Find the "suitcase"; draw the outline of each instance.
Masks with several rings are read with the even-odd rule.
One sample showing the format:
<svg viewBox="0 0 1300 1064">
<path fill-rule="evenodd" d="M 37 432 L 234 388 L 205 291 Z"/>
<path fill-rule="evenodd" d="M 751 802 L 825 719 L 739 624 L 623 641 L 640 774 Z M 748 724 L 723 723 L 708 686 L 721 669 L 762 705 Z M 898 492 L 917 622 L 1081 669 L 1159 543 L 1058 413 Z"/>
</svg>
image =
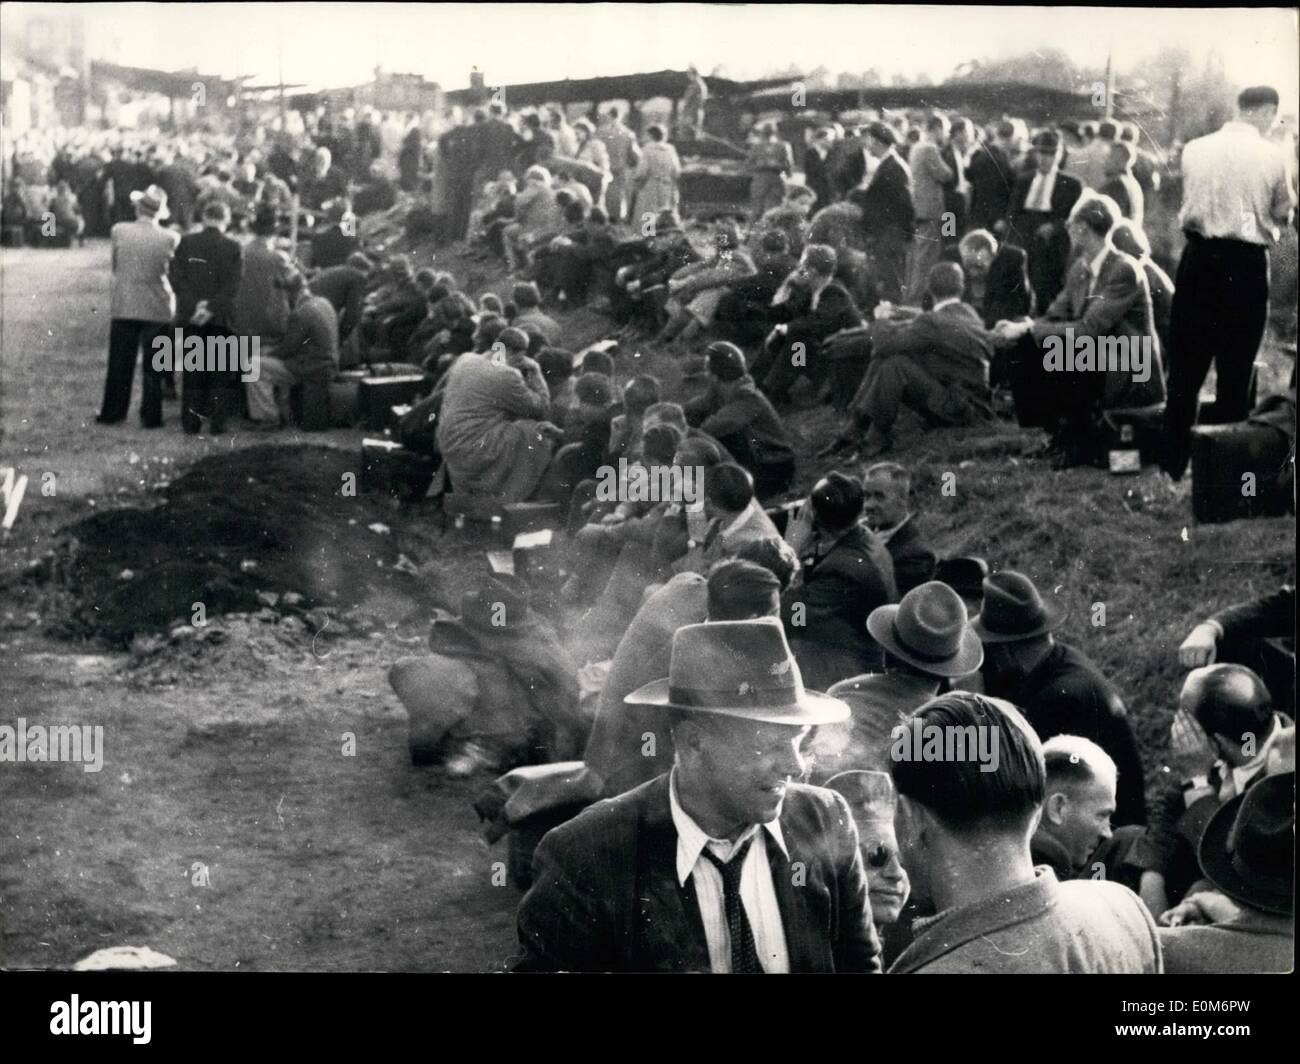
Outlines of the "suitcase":
<svg viewBox="0 0 1300 1064">
<path fill-rule="evenodd" d="M 331 407 L 330 382 L 322 380 L 308 380 L 300 383 L 292 389 L 291 402 L 294 417 L 301 429 L 308 432 L 325 431 L 331 428 Z"/>
<path fill-rule="evenodd" d="M 1110 409 L 1103 412 L 1101 416 L 1104 450 L 1110 451 L 1134 449 L 1138 451 L 1142 465 L 1155 464 L 1159 461 L 1163 437 L 1163 423 L 1165 407 L 1163 403 L 1144 407 Z"/>
<path fill-rule="evenodd" d="M 386 377 L 368 377 L 358 381 L 358 412 L 363 427 L 369 431 L 380 432 L 391 424 L 391 407 L 415 401 L 426 381 L 422 374 L 407 375 Z"/>
<path fill-rule="evenodd" d="M 1198 426 L 1192 430 L 1192 506 L 1194 519 L 1203 523 L 1219 523 L 1241 518 L 1281 515 L 1287 511 L 1288 493 L 1280 488 L 1279 481 L 1288 468 L 1292 446 L 1287 434 L 1279 428 L 1251 422 L 1242 422 L 1228 425 Z"/>
<path fill-rule="evenodd" d="M 356 424 L 358 419 L 357 414 L 359 386 L 359 378 L 352 379 L 342 376 L 329 383 L 329 403 L 331 424 L 336 427 L 350 427 Z"/>
<path fill-rule="evenodd" d="M 546 529 L 559 529 L 563 522 L 562 506 L 555 502 L 522 502 L 507 504 L 503 507 L 502 539 L 506 544 L 513 544 L 516 536 L 523 533 Z"/>
</svg>

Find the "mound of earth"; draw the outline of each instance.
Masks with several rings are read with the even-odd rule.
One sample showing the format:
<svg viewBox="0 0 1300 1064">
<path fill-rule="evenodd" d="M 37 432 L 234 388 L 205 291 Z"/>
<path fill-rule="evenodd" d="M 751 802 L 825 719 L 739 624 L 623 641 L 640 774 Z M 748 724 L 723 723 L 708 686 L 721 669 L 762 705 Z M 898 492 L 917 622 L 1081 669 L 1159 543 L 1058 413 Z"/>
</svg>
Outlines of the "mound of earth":
<svg viewBox="0 0 1300 1064">
<path fill-rule="evenodd" d="M 431 603 L 426 582 L 417 578 L 416 567 L 390 523 L 394 515 L 385 498 L 359 495 L 359 455 L 326 447 L 270 445 L 243 449 L 201 460 L 162 490 L 160 504 L 99 512 L 62 529 L 57 547 L 35 576 L 59 585 L 71 600 L 66 617 L 53 630 L 69 638 L 99 638 L 117 646 L 127 646 L 137 634 L 157 633 L 215 616 L 274 609 L 306 615 L 323 606 L 341 611 L 376 598 L 415 607 Z"/>
</svg>

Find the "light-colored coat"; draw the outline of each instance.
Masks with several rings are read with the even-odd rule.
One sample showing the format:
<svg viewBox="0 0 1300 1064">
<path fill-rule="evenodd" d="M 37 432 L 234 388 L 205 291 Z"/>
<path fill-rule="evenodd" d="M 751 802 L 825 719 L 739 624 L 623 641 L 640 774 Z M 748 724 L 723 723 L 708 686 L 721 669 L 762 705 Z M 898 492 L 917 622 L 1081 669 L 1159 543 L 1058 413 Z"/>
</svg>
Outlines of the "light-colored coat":
<svg viewBox="0 0 1300 1064">
<path fill-rule="evenodd" d="M 678 202 L 678 181 L 682 168 L 676 149 L 669 143 L 650 141 L 642 146 L 642 153 L 633 174 L 633 180 L 636 190 L 635 215 L 656 214 L 661 210 L 676 209 Z"/>
<path fill-rule="evenodd" d="M 140 218 L 134 221 L 117 223 L 111 228 L 112 269 L 111 317 L 115 319 L 136 320 L 152 322 L 170 322 L 175 315 L 176 301 L 169 277 L 170 264 L 181 238 L 175 231 L 163 228 L 153 220 Z"/>
<path fill-rule="evenodd" d="M 1164 953 L 1166 972 L 1170 974 L 1229 974 L 1286 973 L 1294 970 L 1294 918 L 1245 908 L 1238 916 L 1224 923 L 1158 929 Z"/>
<path fill-rule="evenodd" d="M 519 371 L 476 354 L 466 354 L 457 359 L 449 371 L 437 439 L 455 492 L 495 498 L 502 502 L 524 501 L 535 491 L 551 460 L 550 443 L 538 433 L 538 422 L 546 416 L 550 402 L 543 383 L 535 390 L 527 385 Z"/>
<path fill-rule="evenodd" d="M 1136 894 L 1119 884 L 1093 880 L 1059 883 L 1049 867 L 1039 867 L 1033 882 L 917 923 L 915 938 L 889 969 L 890 974 L 1054 974 L 1059 973 L 1158 974 L 1164 971 L 1160 939 L 1150 913 Z"/>
</svg>

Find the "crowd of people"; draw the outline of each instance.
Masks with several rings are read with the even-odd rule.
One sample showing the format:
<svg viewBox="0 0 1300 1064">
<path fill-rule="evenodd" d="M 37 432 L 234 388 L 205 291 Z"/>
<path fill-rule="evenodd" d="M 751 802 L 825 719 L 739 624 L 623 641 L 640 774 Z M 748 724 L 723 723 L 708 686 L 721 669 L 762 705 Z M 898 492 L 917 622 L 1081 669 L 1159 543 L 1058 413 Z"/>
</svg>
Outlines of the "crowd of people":
<svg viewBox="0 0 1300 1064">
<path fill-rule="evenodd" d="M 1238 118 L 1183 150 L 1180 224 L 1188 240 L 1174 281 L 1153 259 L 1145 229 L 1159 210 L 1159 167 L 1119 122 L 1029 130 L 1010 118 L 986 128 L 948 114 L 815 129 L 796 183 L 791 147 L 766 123 L 751 138 L 749 219 L 687 228 L 678 209 L 681 163 L 661 125 L 634 136 L 615 110 L 595 122 L 492 105 L 440 133 L 432 123 L 321 117 L 295 155 L 283 142 L 210 144 L 202 159 L 182 146 L 63 146 L 50 171 L 84 203 L 86 232 L 111 230 L 113 278 L 109 364 L 100 424 L 126 419 L 137 352 L 145 351 L 142 424 L 159 427 L 171 375 L 151 365 L 152 341 L 174 327 L 203 336 L 256 336 L 264 347 L 257 381 L 203 368 L 182 374 L 185 430 L 217 432 L 242 409 L 253 427 L 273 431 L 294 418 L 293 394 L 357 365 L 423 375 L 424 388 L 398 421 L 397 440 L 438 468 L 436 491 L 501 506 L 543 502 L 560 512 L 567 639 L 546 639 L 525 590 L 498 576 L 464 603 L 455 638 L 473 642 L 474 682 L 448 682 L 456 639 L 392 677 L 413 718 L 436 713 L 482 738 L 486 725 L 442 704 L 454 696 L 482 705 L 484 647 L 493 646 L 531 715 L 526 727 L 495 705 L 500 749 L 482 762 L 565 761 L 561 801 L 548 796 L 545 772 L 524 783 L 531 814 L 561 806 L 569 817 L 539 845 L 518 919 L 523 970 L 1114 972 L 1285 970 L 1293 954 L 1294 662 L 1267 640 L 1293 635 L 1294 588 L 1198 624 L 1181 650 L 1189 673 L 1170 737 L 1176 770 L 1153 792 L 1121 693 L 1092 660 L 1058 636 L 1065 612 L 1026 573 L 991 570 L 981 557 L 939 558 L 927 544 L 897 429 L 906 409 L 928 429 L 991 423 L 1004 407 L 1024 426 L 1044 429 L 1057 467 L 1103 460 L 1110 414 L 1164 407 L 1163 467 L 1181 477 L 1199 389 L 1213 360 L 1225 421 L 1248 416 L 1247 385 L 1267 316 L 1267 249 L 1294 220 L 1293 162 L 1266 140 L 1279 97 L 1263 87 L 1241 93 Z M 355 219 L 407 196 L 430 212 L 435 239 L 467 240 L 510 272 L 505 291 L 466 291 L 457 276 L 364 246 Z M 680 384 L 626 370 L 614 343 L 568 347 L 561 311 L 587 302 L 678 357 Z M 844 431 L 821 456 L 837 466 L 792 500 L 798 445 L 784 414 L 804 402 L 834 404 Z M 1045 354 L 1063 338 L 1122 341 L 1149 363 L 1053 368 Z M 309 269 L 282 240 L 295 208 L 313 240 Z M 597 678 L 590 720 L 574 705 L 578 674 Z M 487 603 L 510 600 L 504 634 L 479 616 Z M 630 491 L 637 469 L 662 491 Z"/>
</svg>

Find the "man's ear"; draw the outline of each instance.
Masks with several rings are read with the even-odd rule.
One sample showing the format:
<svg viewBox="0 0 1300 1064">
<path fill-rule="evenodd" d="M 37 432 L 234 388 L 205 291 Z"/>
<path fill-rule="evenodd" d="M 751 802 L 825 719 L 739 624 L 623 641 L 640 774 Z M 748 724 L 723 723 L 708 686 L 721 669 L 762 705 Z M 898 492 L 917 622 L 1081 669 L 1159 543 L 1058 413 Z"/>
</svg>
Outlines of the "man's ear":
<svg viewBox="0 0 1300 1064">
<path fill-rule="evenodd" d="M 1043 805 L 1043 816 L 1050 824 L 1059 825 L 1065 821 L 1069 805 L 1069 799 L 1067 795 L 1058 791 L 1049 794 Z"/>
</svg>

